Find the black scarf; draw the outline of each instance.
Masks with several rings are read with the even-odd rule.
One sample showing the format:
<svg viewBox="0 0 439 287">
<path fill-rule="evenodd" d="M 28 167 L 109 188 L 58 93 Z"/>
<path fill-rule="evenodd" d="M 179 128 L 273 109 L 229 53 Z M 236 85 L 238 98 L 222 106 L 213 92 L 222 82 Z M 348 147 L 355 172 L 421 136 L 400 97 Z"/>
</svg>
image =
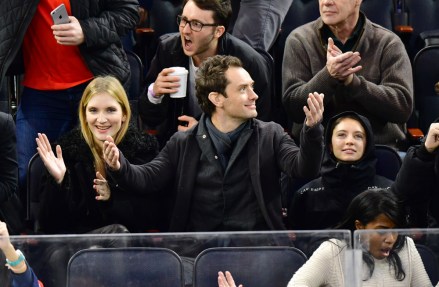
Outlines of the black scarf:
<svg viewBox="0 0 439 287">
<path fill-rule="evenodd" d="M 221 165 L 224 171 L 227 168 L 230 157 L 233 151 L 233 149 L 243 130 L 249 125 L 249 121 L 246 121 L 233 131 L 226 133 L 219 131 L 212 123 L 210 118 L 207 118 L 205 122 L 206 126 L 219 157 Z"/>
</svg>

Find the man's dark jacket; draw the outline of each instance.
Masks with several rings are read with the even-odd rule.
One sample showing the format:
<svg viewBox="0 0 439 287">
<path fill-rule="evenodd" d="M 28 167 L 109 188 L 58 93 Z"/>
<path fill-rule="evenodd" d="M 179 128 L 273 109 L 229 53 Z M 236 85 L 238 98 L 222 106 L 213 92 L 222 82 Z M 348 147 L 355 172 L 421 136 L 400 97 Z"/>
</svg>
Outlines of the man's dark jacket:
<svg viewBox="0 0 439 287">
<path fill-rule="evenodd" d="M 320 125 L 304 130 L 301 135 L 302 144 L 300 149 L 280 125 L 273 122 L 263 122 L 255 119 L 251 121 L 252 134 L 243 150 L 247 155 L 250 180 L 247 184 L 251 185 L 258 205 L 266 224 L 270 230 L 280 230 L 285 229 L 282 218 L 282 213 L 280 183 L 280 176 L 282 171 L 293 177 L 306 178 L 315 177 L 319 172 L 323 150 L 322 136 L 324 128 Z M 175 196 L 169 231 L 174 232 L 187 231 L 188 222 L 190 217 L 193 192 L 199 169 L 200 158 L 207 155 L 202 154 L 198 141 L 210 140 L 209 135 L 202 133 L 198 127 L 205 120 L 203 115 L 198 124 L 186 132 L 178 132 L 174 134 L 156 158 L 146 165 L 131 165 L 121 153 L 120 159 L 121 167 L 119 171 L 109 171 L 109 175 L 120 185 L 128 190 L 142 194 L 149 193 L 160 193 L 170 191 Z M 209 182 L 200 184 L 208 189 Z"/>
</svg>

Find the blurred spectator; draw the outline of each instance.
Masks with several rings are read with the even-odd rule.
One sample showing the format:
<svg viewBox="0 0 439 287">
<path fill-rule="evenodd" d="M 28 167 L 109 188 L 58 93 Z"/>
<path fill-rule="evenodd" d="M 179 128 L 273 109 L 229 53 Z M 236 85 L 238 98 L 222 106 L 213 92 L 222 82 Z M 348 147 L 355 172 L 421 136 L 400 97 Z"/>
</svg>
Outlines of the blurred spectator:
<svg viewBox="0 0 439 287">
<path fill-rule="evenodd" d="M 8 224 L 9 232 L 12 234 L 18 234 L 24 230 L 22 205 L 17 193 L 18 170 L 16 144 L 15 126 L 12 115 L 0 112 L 0 182 L 0 219 Z"/>
<path fill-rule="evenodd" d="M 10 271 L 10 287 L 43 287 L 42 283 L 38 281 L 38 280 L 32 269 L 28 264 L 24 256 L 21 251 L 15 249 L 11 243 L 9 239 L 9 235 L 8 230 L 5 223 L 0 221 L 0 248 L 2 252 L 2 256 L 0 258 L 6 257 L 7 266 Z M 2 277 L 2 279 L 7 280 L 6 278 Z M 6 283 L 4 280 L 2 284 Z M 2 273 L 4 268 L 2 267 Z"/>
<path fill-rule="evenodd" d="M 174 19 L 181 14 L 183 0 L 153 0 L 151 6 L 149 16 L 150 14 L 150 24 L 154 31 L 157 38 L 165 34 L 179 31 L 178 27 L 175 23 Z"/>
<path fill-rule="evenodd" d="M 152 28 L 153 33 L 149 32 L 138 34 L 138 39 L 137 54 L 142 55 L 147 73 L 151 62 L 151 61 L 156 52 L 159 39 L 162 35 L 170 33 L 175 33 L 179 31 L 178 26 L 174 20 L 181 14 L 183 0 L 154 0 L 148 1 L 142 0 L 144 1 L 139 1 L 140 5 L 144 8 L 143 19 L 141 19 L 141 27 L 146 28 Z"/>
<path fill-rule="evenodd" d="M 300 111 L 310 91 L 319 91 L 325 95 L 324 127 L 331 117 L 343 111 L 352 110 L 368 118 L 372 126 L 376 143 L 397 147 L 400 142 L 406 139 L 406 129 L 405 125 L 411 114 L 413 106 L 413 84 L 411 64 L 403 43 L 396 34 L 368 20 L 360 10 L 361 0 L 320 0 L 319 4 L 321 17 L 292 31 L 286 41 L 282 70 L 283 104 L 289 117 L 294 121 L 293 134 L 296 139 L 305 115 Z"/>
<path fill-rule="evenodd" d="M 439 157 L 438 153 L 439 141 L 439 121 L 431 124 L 427 135 L 424 139 L 420 146 L 413 146 L 409 148 L 394 184 L 393 189 L 400 197 L 408 211 L 409 215 L 409 222 L 412 227 L 420 227 L 424 228 L 429 227 L 439 227 L 439 212 L 437 207 L 439 202 L 439 190 L 438 186 L 439 176 Z"/>
<path fill-rule="evenodd" d="M 0 134 L 2 135 L 0 139 L 0 202 L 6 201 L 10 196 L 16 192 L 17 188 L 17 183 L 18 173 L 16 145 L 15 129 L 15 125 L 13 119 L 11 115 L 6 113 L 0 112 Z"/>
<path fill-rule="evenodd" d="M 232 35 L 244 41 L 254 48 L 267 51 L 271 48 L 279 33 L 283 20 L 288 12 L 293 0 L 242 0 L 240 1 L 236 0 L 236 2 L 240 2 L 239 11 L 233 24 L 233 27 L 230 28 Z"/>
</svg>

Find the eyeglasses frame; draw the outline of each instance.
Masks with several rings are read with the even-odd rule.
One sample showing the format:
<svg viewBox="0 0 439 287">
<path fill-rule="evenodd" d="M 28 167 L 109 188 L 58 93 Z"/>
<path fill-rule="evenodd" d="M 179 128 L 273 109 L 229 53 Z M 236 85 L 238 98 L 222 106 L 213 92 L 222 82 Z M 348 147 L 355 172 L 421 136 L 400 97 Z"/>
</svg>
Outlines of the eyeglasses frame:
<svg viewBox="0 0 439 287">
<path fill-rule="evenodd" d="M 185 18 L 181 15 L 178 15 L 177 18 L 177 23 L 179 27 L 184 28 L 185 28 L 188 23 L 190 28 L 190 29 L 195 32 L 200 32 L 205 26 L 210 27 L 216 27 L 221 25 L 214 23 L 210 24 L 206 24 L 201 22 L 197 20 L 191 20 L 183 19 Z M 201 26 L 200 30 L 194 30 L 192 26 L 192 22 L 195 21 L 201 24 Z M 186 22 L 184 26 L 181 25 L 181 22 L 184 21 Z"/>
</svg>

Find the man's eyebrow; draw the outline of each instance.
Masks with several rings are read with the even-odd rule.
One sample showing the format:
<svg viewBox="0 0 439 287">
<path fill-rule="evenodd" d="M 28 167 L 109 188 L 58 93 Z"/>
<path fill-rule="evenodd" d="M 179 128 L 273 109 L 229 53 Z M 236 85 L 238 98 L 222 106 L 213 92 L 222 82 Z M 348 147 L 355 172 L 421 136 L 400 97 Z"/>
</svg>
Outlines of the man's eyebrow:
<svg viewBox="0 0 439 287">
<path fill-rule="evenodd" d="M 249 82 L 247 82 L 242 84 L 242 85 L 251 86 L 255 84 L 255 82 L 253 81 Z"/>
<path fill-rule="evenodd" d="M 250 82 L 252 83 L 243 83 L 238 85 L 239 88 L 251 86 L 254 86 L 254 82 Z"/>
<path fill-rule="evenodd" d="M 187 17 L 182 15 L 182 19 L 184 19 L 186 21 L 192 21 L 190 22 L 195 21 L 202 23 L 204 22 L 198 19 L 190 19 Z"/>
</svg>

